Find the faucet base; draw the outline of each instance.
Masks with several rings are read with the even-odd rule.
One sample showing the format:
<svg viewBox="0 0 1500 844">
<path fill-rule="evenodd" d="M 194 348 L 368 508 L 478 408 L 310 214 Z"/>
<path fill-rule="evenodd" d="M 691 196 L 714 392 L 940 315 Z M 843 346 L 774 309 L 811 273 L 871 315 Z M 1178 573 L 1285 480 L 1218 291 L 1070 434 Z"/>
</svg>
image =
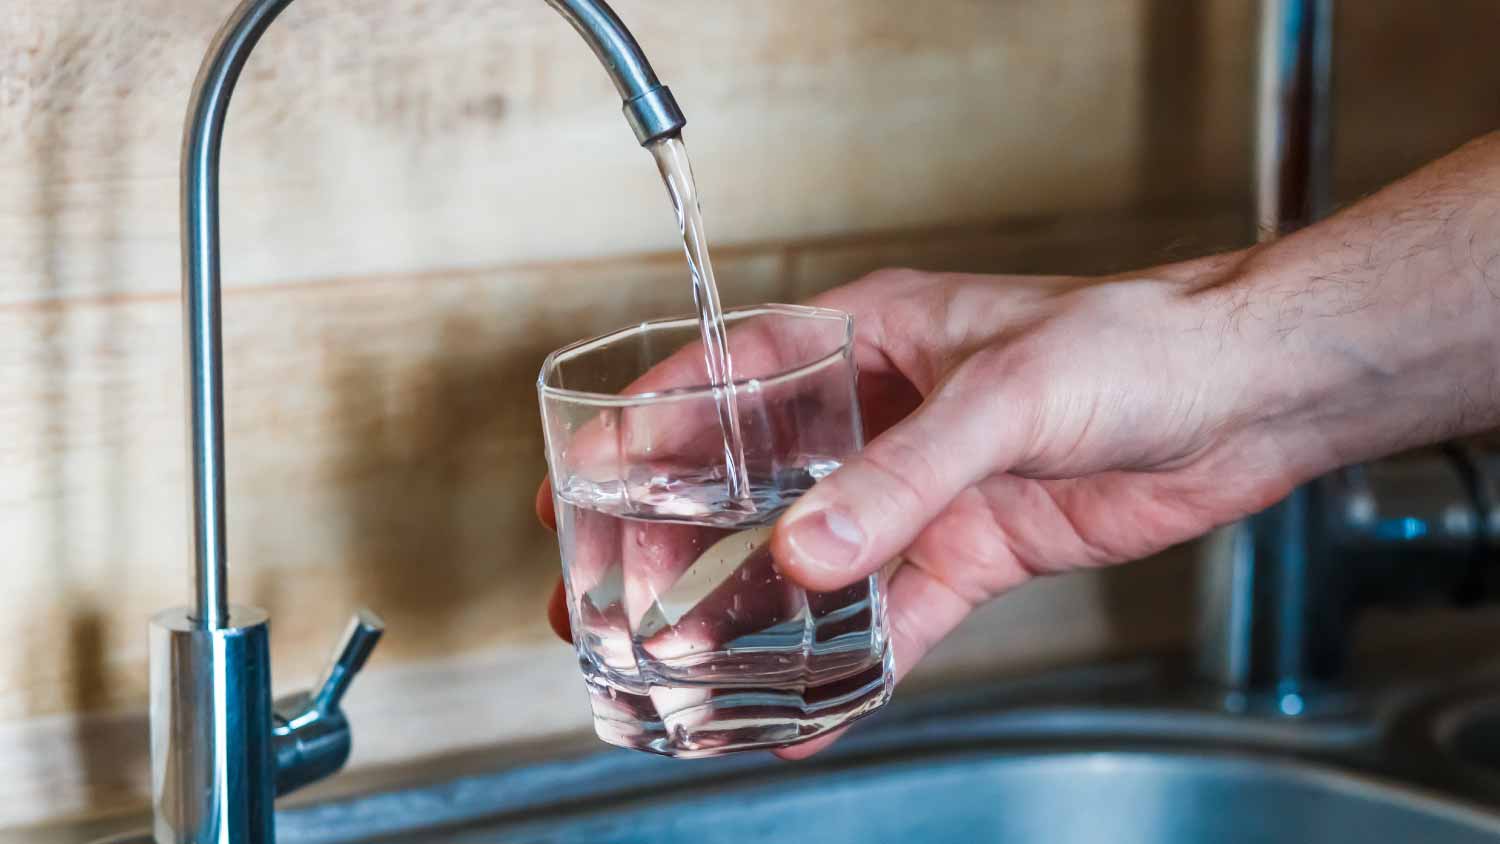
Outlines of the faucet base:
<svg viewBox="0 0 1500 844">
<path fill-rule="evenodd" d="M 273 809 L 275 772 L 272 751 L 272 717 L 268 615 L 260 609 L 234 606 L 225 627 L 211 630 L 197 625 L 186 608 L 167 609 L 152 618 L 150 710 L 154 829 L 157 844 L 273 844 Z"/>
</svg>

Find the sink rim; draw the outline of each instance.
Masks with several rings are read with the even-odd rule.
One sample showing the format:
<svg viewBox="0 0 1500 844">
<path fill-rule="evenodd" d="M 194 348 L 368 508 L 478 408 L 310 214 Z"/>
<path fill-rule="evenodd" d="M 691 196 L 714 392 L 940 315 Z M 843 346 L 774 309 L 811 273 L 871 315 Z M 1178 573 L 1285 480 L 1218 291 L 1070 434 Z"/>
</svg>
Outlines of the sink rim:
<svg viewBox="0 0 1500 844">
<path fill-rule="evenodd" d="M 1071 760 L 1079 758 L 1156 761 L 1236 768 L 1330 792 L 1348 794 L 1446 818 L 1500 834 L 1500 812 L 1457 793 L 1444 793 L 1386 771 L 1363 770 L 1351 760 L 1306 755 L 1319 749 L 1289 744 L 1287 734 L 1307 725 L 1266 723 L 1236 715 L 1199 713 L 1201 724 L 1170 708 L 1067 705 L 1030 707 L 874 724 L 822 755 L 793 765 L 759 754 L 687 762 L 614 749 L 600 749 L 563 759 L 552 759 L 438 784 L 428 789 L 406 790 L 296 808 L 278 814 L 278 837 L 286 844 L 341 844 L 379 837 L 468 828 L 503 831 L 536 821 L 627 813 L 634 807 L 671 805 L 673 798 L 659 796 L 676 786 L 675 796 L 757 791 L 842 771 L 881 772 L 904 766 L 929 765 L 938 760 Z M 423 824 L 398 823 L 416 810 L 428 815 Z M 1378 732 L 1361 728 L 1348 733 L 1378 741 Z"/>
<path fill-rule="evenodd" d="M 451 826 L 428 826 L 384 835 L 398 837 L 426 832 L 445 842 L 448 835 L 467 841 L 471 835 L 483 838 L 533 835 L 567 825 L 616 820 L 623 824 L 645 813 L 657 813 L 700 800 L 733 796 L 754 802 L 764 793 L 797 789 L 798 783 L 832 774 L 857 772 L 868 779 L 932 774 L 934 761 L 941 760 L 945 768 L 1004 765 L 1059 767 L 1074 775 L 1102 765 L 1104 777 L 1154 775 L 1159 783 L 1188 785 L 1203 780 L 1243 781 L 1246 785 L 1268 783 L 1306 790 L 1312 799 L 1343 798 L 1359 803 L 1379 804 L 1496 837 L 1500 842 L 1500 812 L 1412 784 L 1319 761 L 1257 750 L 1148 747 L 1125 744 L 1104 749 L 1035 746 L 952 748 L 865 760 L 855 759 L 836 765 L 779 770 L 773 765 L 742 776 L 651 797 L 628 794 L 580 807 L 564 805 L 534 809 L 520 808 L 488 819 Z M 304 838 L 301 830 L 290 831 L 287 842 L 365 842 L 371 836 Z"/>
</svg>

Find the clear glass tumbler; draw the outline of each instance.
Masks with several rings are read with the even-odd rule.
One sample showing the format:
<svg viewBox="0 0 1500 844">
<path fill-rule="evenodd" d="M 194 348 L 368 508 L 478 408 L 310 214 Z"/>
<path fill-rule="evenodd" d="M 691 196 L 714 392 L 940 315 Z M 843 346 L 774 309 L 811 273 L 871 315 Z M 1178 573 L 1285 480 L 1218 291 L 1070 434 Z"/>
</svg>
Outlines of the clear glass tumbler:
<svg viewBox="0 0 1500 844">
<path fill-rule="evenodd" d="M 734 372 L 733 413 L 738 421 L 749 485 L 738 497 L 730 493 L 725 429 L 726 391 L 708 386 L 698 323 L 693 317 L 652 321 L 563 348 L 547 358 L 538 382 L 571 623 L 600 738 L 617 745 L 679 757 L 699 757 L 793 743 L 839 727 L 882 706 L 894 684 L 879 574 L 835 592 L 811 594 L 780 574 L 768 551 L 773 522 L 795 499 L 863 445 L 850 317 L 840 311 L 768 304 L 725 313 Z"/>
</svg>

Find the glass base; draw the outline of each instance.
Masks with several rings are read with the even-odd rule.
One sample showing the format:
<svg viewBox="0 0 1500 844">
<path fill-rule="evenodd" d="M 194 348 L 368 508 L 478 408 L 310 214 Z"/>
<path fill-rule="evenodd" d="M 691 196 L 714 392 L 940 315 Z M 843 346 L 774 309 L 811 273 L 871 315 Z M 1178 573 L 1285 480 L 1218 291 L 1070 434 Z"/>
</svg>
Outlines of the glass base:
<svg viewBox="0 0 1500 844">
<path fill-rule="evenodd" d="M 779 687 L 651 686 L 644 695 L 612 686 L 596 675 L 588 677 L 596 731 L 601 739 L 613 745 L 679 758 L 705 758 L 754 749 L 772 749 L 802 742 L 843 727 L 879 709 L 889 700 L 895 679 L 888 647 L 879 660 L 857 673 L 816 687 L 799 685 Z"/>
</svg>

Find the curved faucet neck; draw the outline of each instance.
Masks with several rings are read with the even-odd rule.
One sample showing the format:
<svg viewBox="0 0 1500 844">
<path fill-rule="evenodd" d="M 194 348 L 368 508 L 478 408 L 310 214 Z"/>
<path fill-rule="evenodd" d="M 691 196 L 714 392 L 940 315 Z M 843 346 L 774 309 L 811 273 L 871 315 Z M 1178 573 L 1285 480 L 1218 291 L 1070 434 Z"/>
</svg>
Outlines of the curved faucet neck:
<svg viewBox="0 0 1500 844">
<path fill-rule="evenodd" d="M 244 0 L 217 34 L 200 69 L 189 104 L 183 142 L 181 184 L 183 286 L 190 467 L 193 487 L 191 499 L 192 549 L 195 584 L 193 620 L 205 629 L 218 630 L 228 623 L 225 492 L 219 207 L 219 156 L 229 102 L 246 60 L 271 24 L 294 0 Z M 667 87 L 661 85 L 632 35 L 603 0 L 547 0 L 584 38 L 612 78 L 623 100 L 626 119 L 642 145 L 680 133 L 686 121 Z"/>
</svg>

